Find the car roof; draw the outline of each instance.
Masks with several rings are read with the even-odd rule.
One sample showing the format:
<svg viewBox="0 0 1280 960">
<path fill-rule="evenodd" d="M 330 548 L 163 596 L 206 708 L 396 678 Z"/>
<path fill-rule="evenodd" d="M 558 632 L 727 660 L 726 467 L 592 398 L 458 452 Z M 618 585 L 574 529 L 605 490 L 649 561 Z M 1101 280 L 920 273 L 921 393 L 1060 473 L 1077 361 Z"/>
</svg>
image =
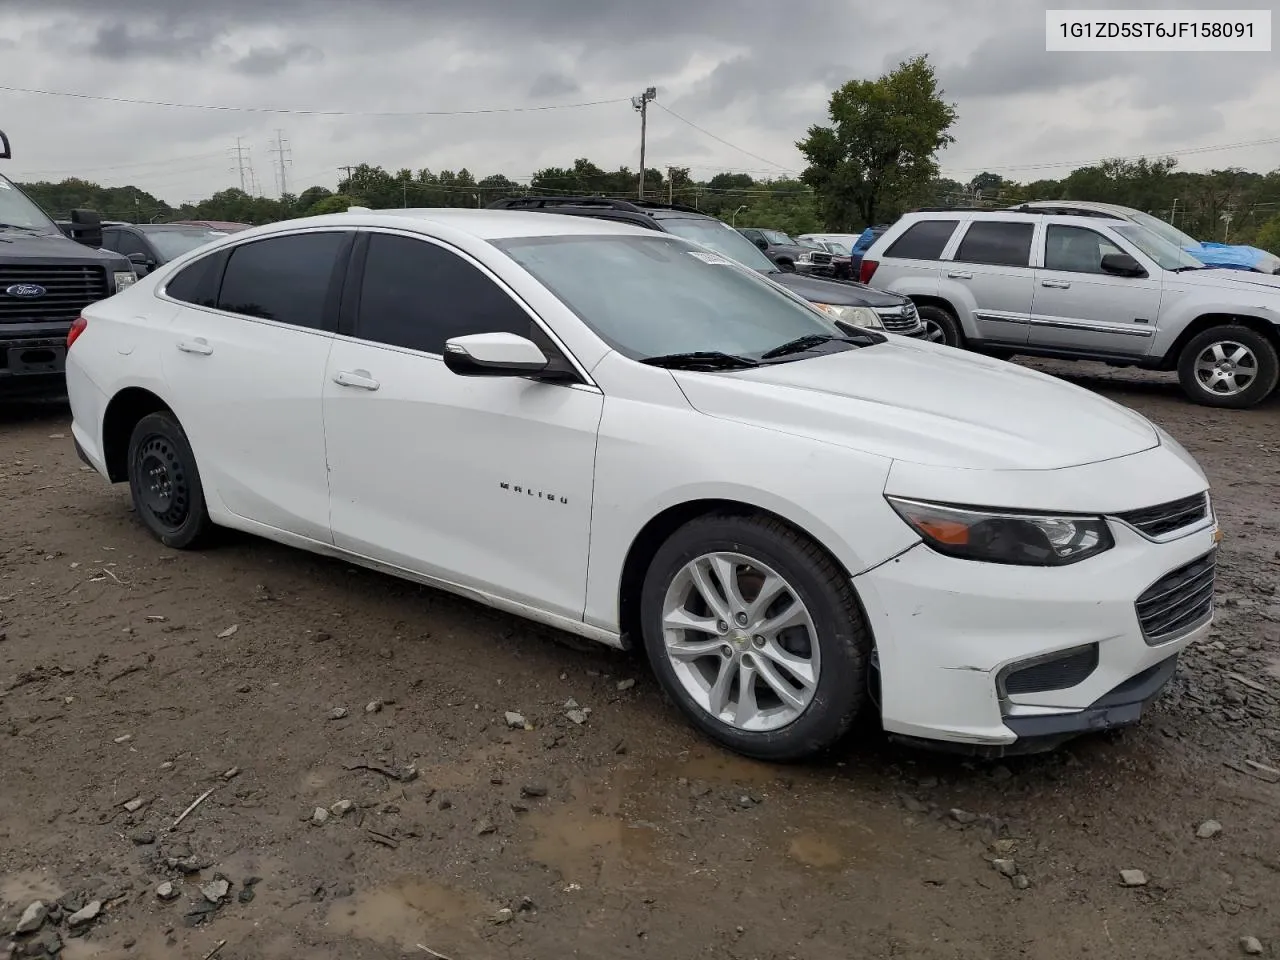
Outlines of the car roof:
<svg viewBox="0 0 1280 960">
<path fill-rule="evenodd" d="M 557 235 L 599 236 L 604 235 L 635 236 L 652 236 L 654 231 L 609 220 L 540 212 L 460 208 L 396 208 L 383 210 L 352 210 L 348 212 L 289 220 L 253 229 L 252 234 L 261 236 L 307 226 L 353 226 L 403 228 L 439 226 L 458 231 L 486 241 Z"/>
<path fill-rule="evenodd" d="M 1119 216 L 1125 216 L 1139 211 L 1134 208 L 1103 202 L 1071 200 L 1039 200 L 1015 205 L 1009 209 L 1015 210 L 1021 208 L 1038 209 L 1042 208 L 1049 209 L 1059 208 L 1066 209 L 1074 208 L 1115 214 Z"/>
</svg>

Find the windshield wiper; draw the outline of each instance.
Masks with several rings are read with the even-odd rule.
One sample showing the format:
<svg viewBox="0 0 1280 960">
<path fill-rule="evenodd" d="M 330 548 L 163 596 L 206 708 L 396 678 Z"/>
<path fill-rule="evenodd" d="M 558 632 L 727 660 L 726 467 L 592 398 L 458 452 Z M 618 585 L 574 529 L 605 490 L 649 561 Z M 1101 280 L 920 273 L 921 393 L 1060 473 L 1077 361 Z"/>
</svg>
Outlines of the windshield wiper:
<svg viewBox="0 0 1280 960">
<path fill-rule="evenodd" d="M 717 351 L 697 351 L 693 352 L 676 353 L 643 358 L 640 362 L 669 369 L 706 370 L 723 370 L 744 368 L 758 366 L 758 362 L 752 359 Z"/>
<path fill-rule="evenodd" d="M 1179 273 L 1189 271 L 1195 271 L 1205 269 L 1211 269 L 1207 266 L 1199 266 L 1185 265 L 1174 268 L 1172 272 Z"/>
<path fill-rule="evenodd" d="M 867 346 L 879 342 L 870 337 L 858 336 L 841 336 L 826 334 L 810 334 L 793 339 L 767 351 L 760 356 L 765 360 L 772 359 L 804 352 L 818 346 L 831 342 L 840 342 L 860 346 Z"/>
</svg>

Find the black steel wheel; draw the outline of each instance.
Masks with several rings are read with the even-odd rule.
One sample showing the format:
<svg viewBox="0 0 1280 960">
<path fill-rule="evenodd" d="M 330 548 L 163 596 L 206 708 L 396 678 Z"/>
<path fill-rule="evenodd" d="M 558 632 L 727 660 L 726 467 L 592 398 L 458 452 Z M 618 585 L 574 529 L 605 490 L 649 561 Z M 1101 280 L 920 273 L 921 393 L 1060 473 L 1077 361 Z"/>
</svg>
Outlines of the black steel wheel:
<svg viewBox="0 0 1280 960">
<path fill-rule="evenodd" d="M 181 549 L 193 546 L 206 534 L 211 525 L 193 452 L 184 431 L 171 412 L 163 411 L 144 416 L 135 426 L 129 444 L 128 477 L 135 512 L 155 537 L 168 546 Z"/>
</svg>

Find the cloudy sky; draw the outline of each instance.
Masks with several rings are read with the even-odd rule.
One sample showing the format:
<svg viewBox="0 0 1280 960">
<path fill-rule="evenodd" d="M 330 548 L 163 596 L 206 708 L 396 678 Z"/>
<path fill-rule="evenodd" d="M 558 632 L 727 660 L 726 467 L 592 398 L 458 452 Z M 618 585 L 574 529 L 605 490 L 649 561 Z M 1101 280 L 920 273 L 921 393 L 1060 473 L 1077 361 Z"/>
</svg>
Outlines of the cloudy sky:
<svg viewBox="0 0 1280 960">
<path fill-rule="evenodd" d="M 341 165 L 369 162 L 393 168 L 459 169 L 526 180 L 536 169 L 586 157 L 607 168 L 638 165 L 638 118 L 628 99 L 651 84 L 659 91 L 649 119 L 649 166 L 688 165 L 699 178 L 728 169 L 765 177 L 799 171 L 804 163 L 793 145 L 811 123 L 824 121 L 829 91 L 848 79 L 873 77 L 913 54 L 930 54 L 948 98 L 958 105 L 957 142 L 942 155 L 944 172 L 964 181 L 985 169 L 1022 181 L 1057 175 L 1097 158 L 1175 153 L 1187 169 L 1233 166 L 1267 170 L 1280 166 L 1274 119 L 1280 111 L 1280 63 L 1273 53 L 1045 53 L 1044 4 L 1031 0 L 807 0 L 803 3 L 745 0 L 42 0 L 0 0 L 0 86 L 239 109 L 192 109 L 0 90 L 0 126 L 12 139 L 14 155 L 0 170 L 13 179 L 61 179 L 72 174 L 112 185 L 135 184 L 175 204 L 240 183 L 233 151 L 239 139 L 262 194 L 278 194 L 272 143 L 281 129 L 292 162 L 285 170 L 291 190 L 314 184 L 335 186 Z M 1164 1 L 1157 6 L 1228 9 L 1242 5 L 1230 0 Z M 1059 0 L 1053 7 L 1106 6 Z M 1271 144 L 1210 149 L 1268 139 Z"/>
</svg>

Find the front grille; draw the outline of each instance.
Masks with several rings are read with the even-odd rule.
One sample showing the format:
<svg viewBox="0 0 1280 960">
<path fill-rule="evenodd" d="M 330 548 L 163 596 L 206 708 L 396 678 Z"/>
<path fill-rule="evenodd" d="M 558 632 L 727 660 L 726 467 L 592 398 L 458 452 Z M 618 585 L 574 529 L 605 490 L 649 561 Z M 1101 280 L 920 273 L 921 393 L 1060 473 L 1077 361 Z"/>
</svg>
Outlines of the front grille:
<svg viewBox="0 0 1280 960">
<path fill-rule="evenodd" d="M 902 307 L 886 308 L 877 308 L 876 312 L 886 330 L 893 332 L 897 332 L 914 329 L 919 323 L 918 315 L 914 303 L 908 303 Z"/>
<path fill-rule="evenodd" d="M 820 265 L 829 265 L 832 260 L 832 255 L 828 253 L 818 252 L 816 251 L 812 253 L 812 263 Z"/>
<path fill-rule="evenodd" d="M 108 297 L 108 278 L 104 267 L 91 265 L 40 265 L 2 264 L 0 268 L 0 323 L 33 322 L 73 322 L 89 304 Z M 38 298 L 30 299 L 13 297 L 5 292 L 11 285 L 34 284 L 45 287 L 46 293 Z"/>
<path fill-rule="evenodd" d="M 1214 553 L 1210 553 L 1167 574 L 1147 589 L 1136 601 L 1135 606 L 1146 644 L 1153 646 L 1175 639 L 1207 623 L 1212 617 L 1214 609 L 1213 596 L 1215 581 L 1216 559 Z"/>
<path fill-rule="evenodd" d="M 1209 511 L 1208 494 L 1201 493 L 1196 495 L 1151 507 L 1116 514 L 1117 518 L 1137 529 L 1148 537 L 1157 538 L 1196 524 L 1207 518 Z"/>
<path fill-rule="evenodd" d="M 1100 654 L 1098 644 L 1094 644 L 1062 652 L 1027 663 L 1012 665 L 1003 672 L 998 682 L 1005 694 L 1028 694 L 1064 690 L 1078 685 L 1088 678 L 1098 666 Z"/>
</svg>

